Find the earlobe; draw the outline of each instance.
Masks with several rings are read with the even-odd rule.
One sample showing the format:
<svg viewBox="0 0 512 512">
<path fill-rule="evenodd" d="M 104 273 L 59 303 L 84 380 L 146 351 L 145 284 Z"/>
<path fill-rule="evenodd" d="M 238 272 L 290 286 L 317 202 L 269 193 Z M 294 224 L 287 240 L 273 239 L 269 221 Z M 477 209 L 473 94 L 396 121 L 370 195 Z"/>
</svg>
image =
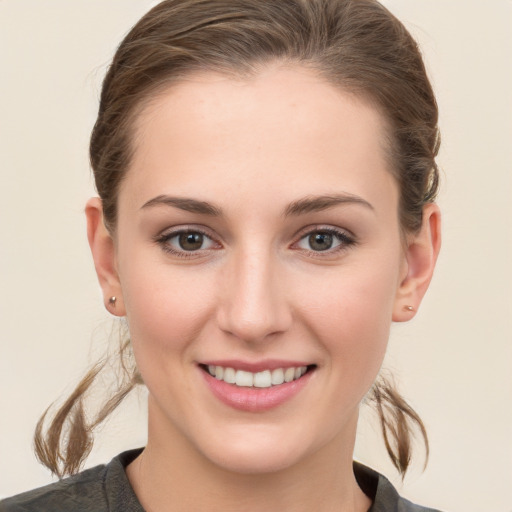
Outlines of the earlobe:
<svg viewBox="0 0 512 512">
<path fill-rule="evenodd" d="M 98 279 L 103 292 L 104 303 L 107 310 L 112 314 L 116 316 L 125 316 L 124 302 L 122 299 L 122 292 L 116 265 L 116 256 L 114 242 L 111 235 L 104 225 L 101 199 L 96 197 L 90 199 L 86 205 L 85 211 L 87 222 L 87 233 L 89 244 L 91 250 Z"/>
<path fill-rule="evenodd" d="M 436 204 L 430 203 L 424 206 L 422 226 L 419 232 L 410 236 L 407 243 L 406 252 L 406 273 L 399 285 L 397 292 L 393 311 L 392 320 L 396 322 L 408 321 L 414 316 L 429 285 L 431 280 L 441 245 L 441 216 L 439 208 Z"/>
</svg>

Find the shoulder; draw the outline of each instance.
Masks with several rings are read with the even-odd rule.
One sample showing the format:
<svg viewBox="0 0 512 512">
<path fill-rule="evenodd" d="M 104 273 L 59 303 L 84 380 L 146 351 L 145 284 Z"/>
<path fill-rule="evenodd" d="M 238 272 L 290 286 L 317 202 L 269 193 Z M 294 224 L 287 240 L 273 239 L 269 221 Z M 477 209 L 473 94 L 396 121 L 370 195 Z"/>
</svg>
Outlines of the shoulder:
<svg viewBox="0 0 512 512">
<path fill-rule="evenodd" d="M 439 510 L 417 505 L 404 498 L 400 497 L 396 489 L 387 478 L 373 470 L 359 463 L 354 462 L 354 472 L 359 485 L 363 491 L 373 500 L 373 504 L 368 512 L 440 512 Z"/>
<path fill-rule="evenodd" d="M 107 510 L 105 500 L 104 485 L 106 466 L 102 465 L 87 470 L 83 472 L 55 483 L 14 496 L 0 502 L 0 512 L 37 511 L 52 511 L 85 510 Z"/>
<path fill-rule="evenodd" d="M 0 502 L 0 512 L 84 512 L 88 511 L 103 512 L 144 512 L 141 507 L 128 481 L 124 469 L 138 454 L 141 450 L 133 450 L 116 456 L 109 464 L 97 466 L 49 485 L 8 498 Z"/>
</svg>

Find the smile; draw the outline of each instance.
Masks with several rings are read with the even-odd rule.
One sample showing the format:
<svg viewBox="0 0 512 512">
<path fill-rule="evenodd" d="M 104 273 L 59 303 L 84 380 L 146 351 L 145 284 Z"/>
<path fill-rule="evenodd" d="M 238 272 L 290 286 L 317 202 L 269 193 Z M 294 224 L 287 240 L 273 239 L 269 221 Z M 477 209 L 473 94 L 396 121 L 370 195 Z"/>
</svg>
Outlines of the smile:
<svg viewBox="0 0 512 512">
<path fill-rule="evenodd" d="M 214 364 L 208 363 L 198 365 L 204 378 L 204 382 L 216 398 L 231 408 L 252 413 L 261 413 L 277 407 L 293 399 L 311 380 L 317 369 L 317 364 L 303 365 L 298 362 L 268 361 L 255 364 L 241 361 L 216 361 Z"/>
<path fill-rule="evenodd" d="M 249 371 L 241 370 L 236 370 L 233 368 L 214 365 L 209 365 L 205 368 L 211 376 L 226 383 L 241 387 L 268 388 L 281 385 L 284 383 L 288 383 L 298 379 L 304 375 L 308 370 L 307 366 L 270 369 L 265 370 L 254 373 Z"/>
</svg>

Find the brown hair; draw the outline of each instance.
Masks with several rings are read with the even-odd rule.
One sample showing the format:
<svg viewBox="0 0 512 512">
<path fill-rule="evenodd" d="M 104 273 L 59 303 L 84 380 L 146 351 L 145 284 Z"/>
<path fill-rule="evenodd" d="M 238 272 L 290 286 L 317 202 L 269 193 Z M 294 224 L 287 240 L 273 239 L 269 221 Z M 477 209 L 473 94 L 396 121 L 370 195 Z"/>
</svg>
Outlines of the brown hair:
<svg viewBox="0 0 512 512">
<path fill-rule="evenodd" d="M 195 71 L 212 71 L 250 77 L 263 64 L 273 61 L 291 62 L 310 67 L 331 83 L 366 99 L 381 110 L 389 126 L 388 140 L 391 168 L 400 189 L 399 216 L 403 232 L 417 231 L 421 227 L 423 206 L 435 199 L 438 185 L 438 171 L 435 160 L 439 146 L 437 104 L 417 44 L 402 24 L 385 8 L 375 0 L 165 0 L 148 12 L 132 29 L 119 46 L 104 80 L 97 120 L 91 136 L 90 157 L 97 189 L 102 201 L 106 227 L 113 233 L 116 225 L 118 190 L 132 158 L 134 121 L 146 103 L 161 89 Z M 138 381 L 137 372 L 131 366 L 121 379 L 119 388 L 107 401 L 94 420 L 87 422 L 83 413 L 86 393 L 100 372 L 101 364 L 90 371 L 58 412 L 44 437 L 42 416 L 35 435 L 36 453 L 40 460 L 59 476 L 77 471 L 92 445 L 92 429 L 109 415 Z M 376 403 L 387 449 L 395 466 L 404 475 L 410 462 L 412 427 L 417 426 L 423 437 L 428 455 L 428 442 L 422 421 L 388 381 L 377 381 L 369 395 L 369 400 Z M 130 345 L 122 344 L 119 355 L 125 355 Z"/>
</svg>

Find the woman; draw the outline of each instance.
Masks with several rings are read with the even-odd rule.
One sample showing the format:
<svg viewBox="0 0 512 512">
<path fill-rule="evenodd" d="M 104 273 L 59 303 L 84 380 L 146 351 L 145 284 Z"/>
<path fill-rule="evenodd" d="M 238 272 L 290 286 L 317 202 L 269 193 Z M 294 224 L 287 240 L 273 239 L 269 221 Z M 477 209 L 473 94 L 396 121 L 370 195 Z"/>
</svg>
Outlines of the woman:
<svg viewBox="0 0 512 512">
<path fill-rule="evenodd" d="M 93 421 L 86 420 L 82 400 L 102 368 L 98 366 L 87 375 L 55 417 L 45 437 L 41 421 L 36 434 L 37 455 L 59 476 L 76 472 L 91 446 L 90 433 L 135 385 L 143 382 L 149 390 L 148 446 L 53 485 L 4 501 L 1 510 L 253 510 L 265 507 L 274 510 L 426 510 L 401 499 L 386 478 L 352 462 L 359 406 L 365 398 L 374 401 L 381 418 L 386 446 L 395 465 L 404 474 L 411 460 L 410 431 L 416 425 L 427 440 L 421 420 L 389 384 L 378 378 L 392 321 L 406 321 L 414 316 L 431 279 L 440 244 L 440 214 L 434 202 L 437 189 L 437 106 L 416 45 L 401 23 L 374 0 L 212 1 L 173 0 L 162 2 L 143 17 L 122 42 L 104 81 L 98 118 L 91 139 L 90 154 L 99 196 L 87 203 L 88 237 L 107 310 L 127 320 L 131 339 L 119 351 L 126 379 Z M 128 358 L 133 347 L 136 365 Z"/>
</svg>

